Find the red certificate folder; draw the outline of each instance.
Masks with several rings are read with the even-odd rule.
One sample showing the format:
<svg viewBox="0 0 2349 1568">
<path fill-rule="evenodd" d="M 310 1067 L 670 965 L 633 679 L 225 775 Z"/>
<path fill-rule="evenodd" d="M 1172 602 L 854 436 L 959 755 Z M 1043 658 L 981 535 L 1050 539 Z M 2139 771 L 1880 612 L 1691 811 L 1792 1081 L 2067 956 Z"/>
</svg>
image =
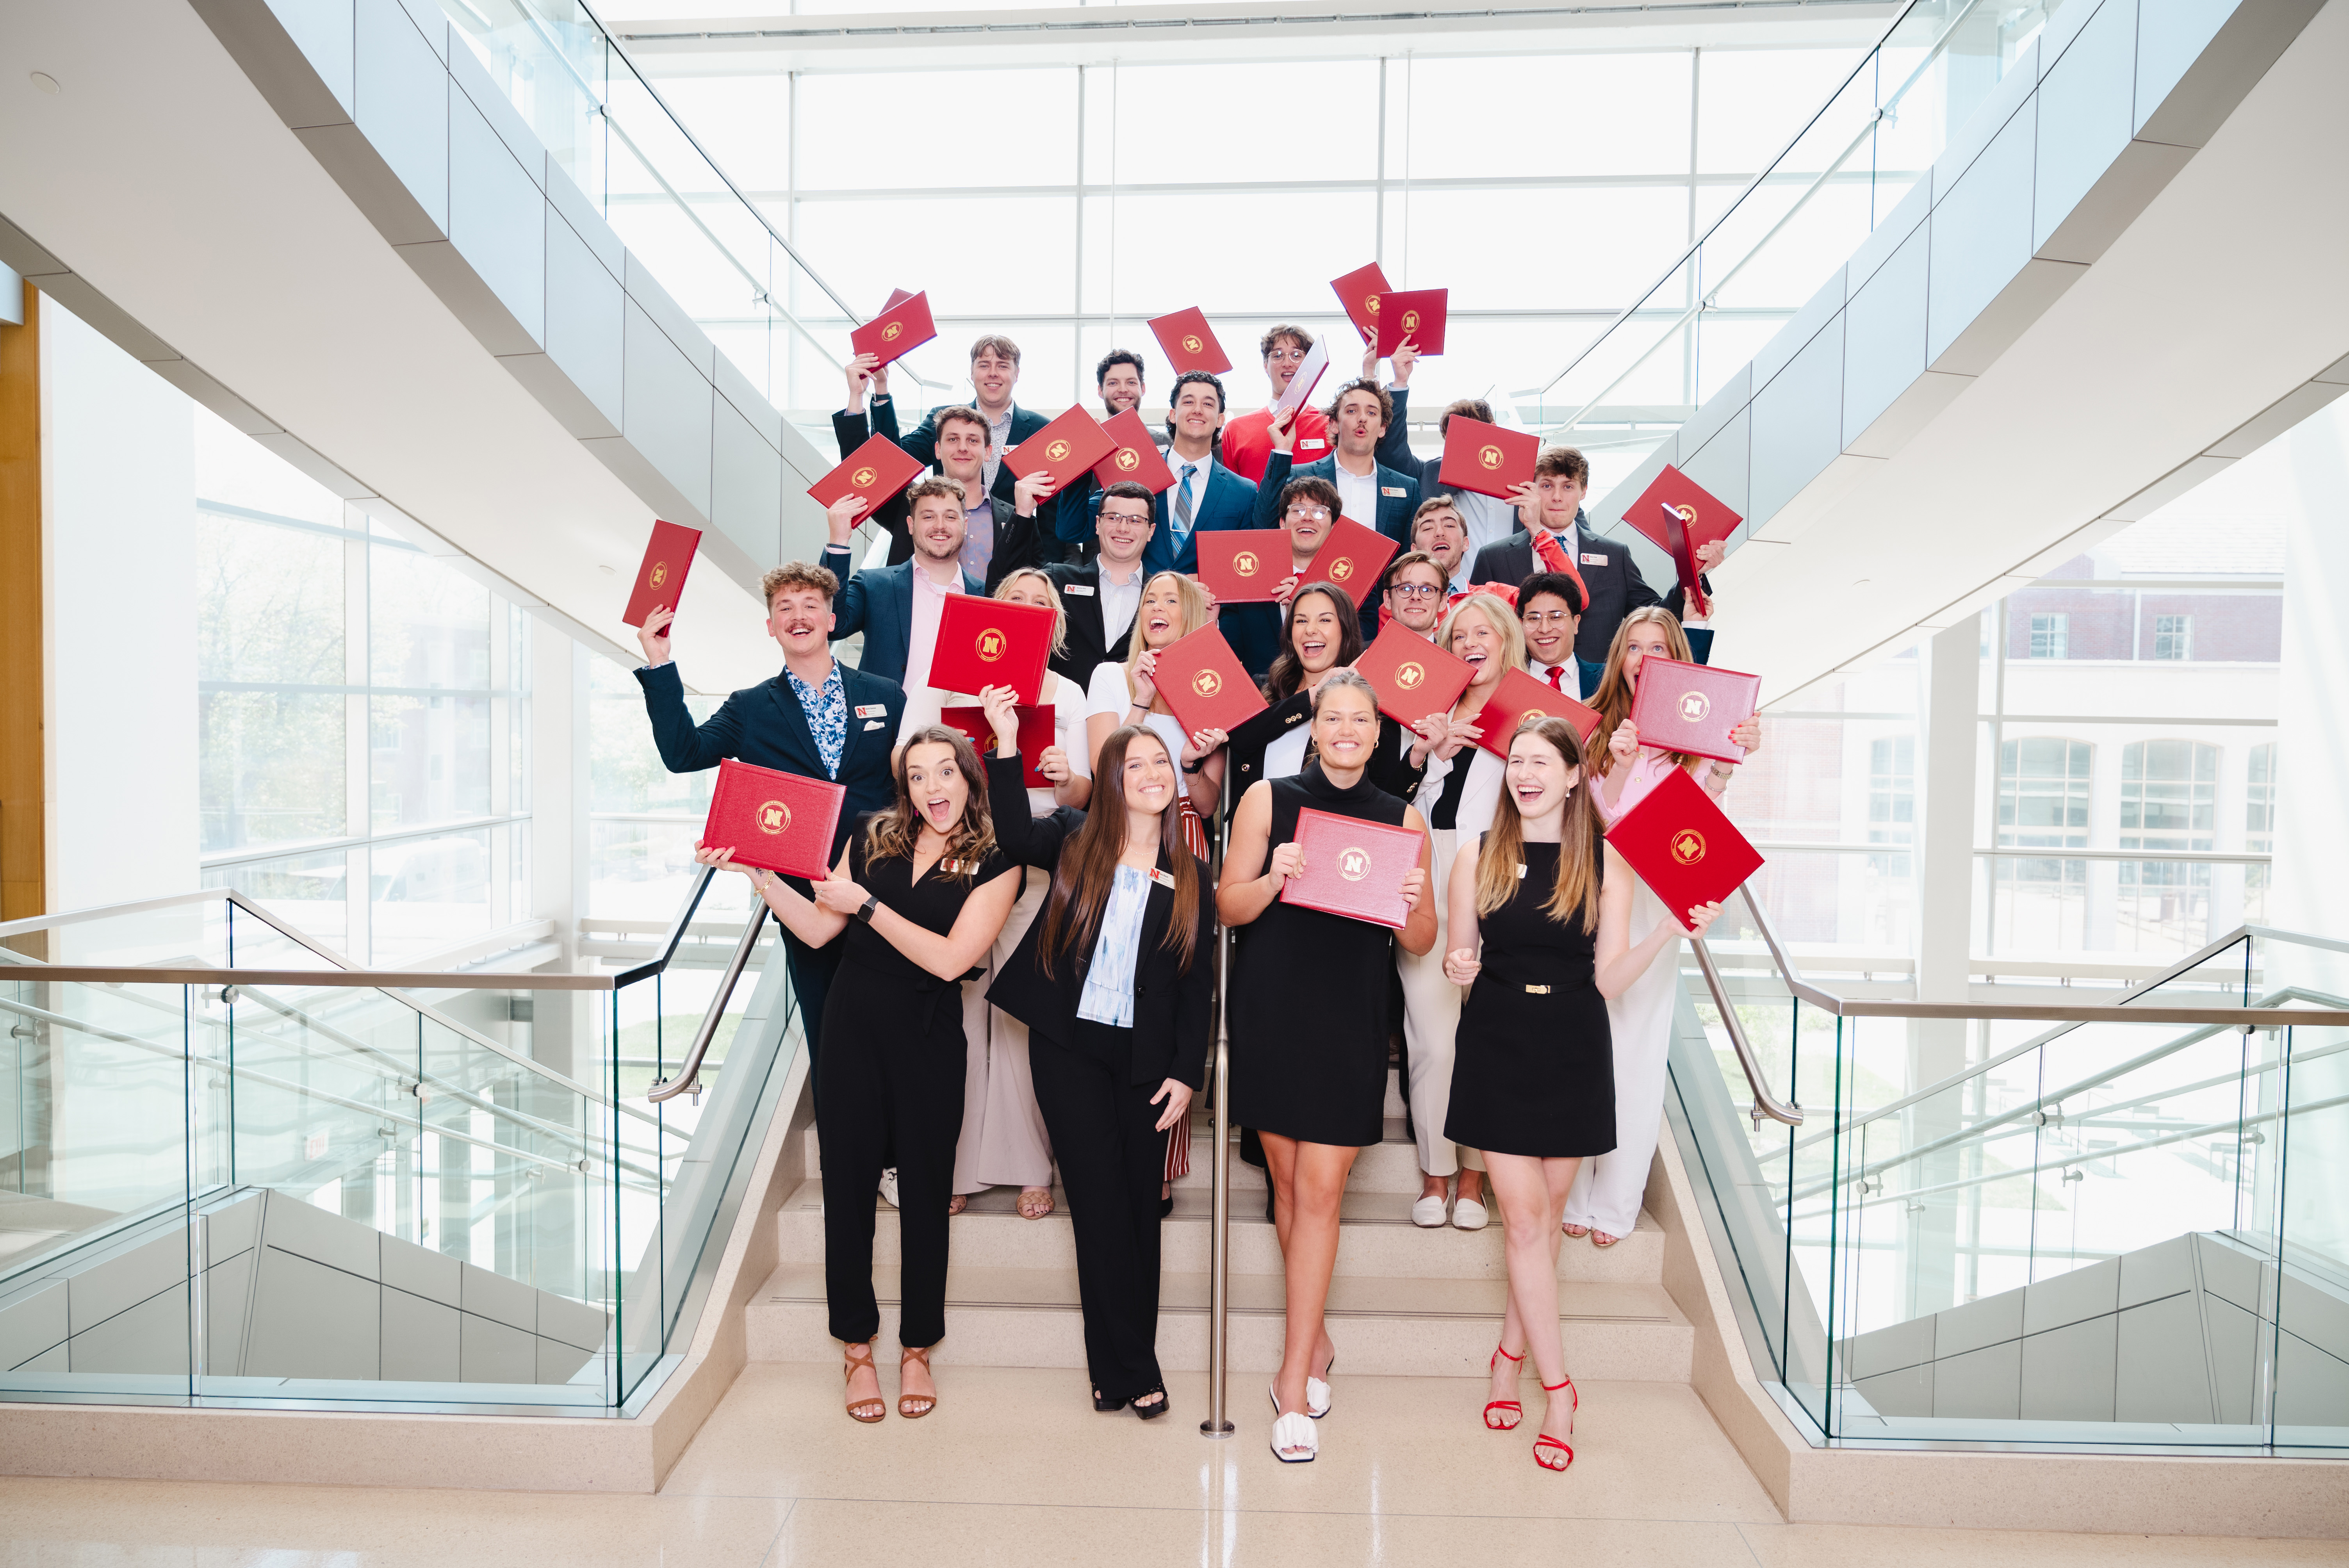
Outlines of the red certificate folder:
<svg viewBox="0 0 2349 1568">
<path fill-rule="evenodd" d="M 879 316 L 851 332 L 851 346 L 855 354 L 874 354 L 885 366 L 936 335 L 926 291 L 893 302 Z"/>
<path fill-rule="evenodd" d="M 1283 530 L 1205 530 L 1195 534 L 1198 579 L 1213 593 L 1220 604 L 1272 601 L 1277 584 L 1292 573 L 1292 556 Z"/>
<path fill-rule="evenodd" d="M 1725 541 L 1742 522 L 1742 517 L 1669 463 L 1623 515 L 1631 525 L 1674 559 L 1682 586 L 1689 592 L 1692 610 L 1698 614 L 1708 613 L 1699 583 L 1695 552 L 1706 544 Z"/>
<path fill-rule="evenodd" d="M 640 627 L 653 610 L 677 607 L 701 534 L 700 531 L 656 520 L 624 616 L 624 624 Z"/>
<path fill-rule="evenodd" d="M 884 314 L 893 311 L 914 297 L 913 294 L 901 288 L 895 288 L 885 304 L 883 309 Z"/>
<path fill-rule="evenodd" d="M 1295 841 L 1305 854 L 1302 872 L 1284 882 L 1279 898 L 1286 903 L 1398 929 L 1405 924 L 1412 909 L 1402 889 L 1405 874 L 1419 866 L 1424 838 L 1422 831 L 1307 808 L 1299 810 Z"/>
<path fill-rule="evenodd" d="M 1157 652 L 1154 682 L 1187 737 L 1213 727 L 1229 732 L 1266 707 L 1257 688 L 1216 625 L 1200 627 Z"/>
<path fill-rule="evenodd" d="M 1378 335 L 1376 297 L 1392 290 L 1381 266 L 1373 263 L 1333 280 L 1331 284 L 1348 317 L 1358 329 L 1365 345 L 1373 342 Z"/>
<path fill-rule="evenodd" d="M 1448 714 L 1474 677 L 1472 665 L 1397 623 L 1391 621 L 1352 666 L 1371 682 L 1381 710 L 1407 727 L 1430 715 Z"/>
<path fill-rule="evenodd" d="M 1505 760 L 1520 724 L 1528 717 L 1564 717 L 1573 726 L 1588 754 L 1602 716 L 1574 697 L 1520 669 L 1506 671 L 1474 722 L 1480 731 L 1477 745 Z"/>
<path fill-rule="evenodd" d="M 941 611 L 928 683 L 934 690 L 978 695 L 988 686 L 1011 686 L 1020 704 L 1038 704 L 1053 636 L 1056 613 L 1040 606 L 958 593 L 947 595 Z"/>
<path fill-rule="evenodd" d="M 1148 428 L 1136 411 L 1129 408 L 1108 420 L 1100 427 L 1114 443 L 1111 451 L 1092 468 L 1093 476 L 1102 486 L 1122 481 L 1140 482 L 1154 493 L 1169 489 L 1174 482 L 1174 473 L 1159 454 Z"/>
<path fill-rule="evenodd" d="M 1052 781 L 1037 770 L 1037 760 L 1043 751 L 1056 744 L 1056 709 L 1050 706 L 1019 706 L 1014 708 L 1017 721 L 1017 747 L 1024 765 L 1024 781 L 1031 788 L 1052 788 Z M 981 706 L 954 706 L 941 708 L 940 722 L 967 735 L 984 758 L 995 747 L 993 730 Z"/>
<path fill-rule="evenodd" d="M 1511 499 L 1515 486 L 1533 480 L 1541 442 L 1534 434 L 1506 429 L 1454 413 L 1444 428 L 1443 456 L 1437 481 L 1444 486 L 1505 500 Z"/>
<path fill-rule="evenodd" d="M 881 505 L 907 486 L 923 469 L 923 464 L 887 438 L 874 435 L 806 490 L 809 495 L 825 508 L 846 495 L 860 495 L 866 503 L 851 525 L 861 524 Z"/>
<path fill-rule="evenodd" d="M 1381 575 L 1399 546 L 1392 540 L 1348 518 L 1338 518 L 1304 575 L 1304 582 L 1329 581 L 1347 591 L 1358 609 L 1377 589 Z"/>
<path fill-rule="evenodd" d="M 1641 662 L 1630 718 L 1637 729 L 1640 745 L 1735 763 L 1744 760 L 1744 751 L 1728 738 L 1732 730 L 1758 709 L 1759 676 L 1650 656 Z"/>
<path fill-rule="evenodd" d="M 1724 900 L 1765 862 L 1684 769 L 1674 769 L 1605 832 L 1605 837 L 1685 930 L 1686 913 L 1694 905 Z"/>
<path fill-rule="evenodd" d="M 1080 476 L 1110 456 L 1117 442 L 1086 409 L 1074 405 L 1006 454 L 1002 462 L 1019 480 L 1040 470 L 1049 472 L 1058 488 L 1065 489 Z"/>
<path fill-rule="evenodd" d="M 761 768 L 730 758 L 721 761 L 700 841 L 704 846 L 733 849 L 733 863 L 819 881 L 829 875 L 833 839 L 847 792 L 839 784 Z"/>
<path fill-rule="evenodd" d="M 1434 356 L 1443 354 L 1448 310 L 1448 289 L 1409 291 L 1389 291 L 1374 295 L 1370 303 L 1377 325 L 1377 353 L 1387 357 L 1409 339 L 1422 356 Z"/>
<path fill-rule="evenodd" d="M 1197 369 L 1219 375 L 1231 369 L 1233 365 L 1220 346 L 1202 310 L 1193 307 L 1149 320 L 1148 325 L 1168 357 L 1171 368 L 1177 376 Z"/>
</svg>

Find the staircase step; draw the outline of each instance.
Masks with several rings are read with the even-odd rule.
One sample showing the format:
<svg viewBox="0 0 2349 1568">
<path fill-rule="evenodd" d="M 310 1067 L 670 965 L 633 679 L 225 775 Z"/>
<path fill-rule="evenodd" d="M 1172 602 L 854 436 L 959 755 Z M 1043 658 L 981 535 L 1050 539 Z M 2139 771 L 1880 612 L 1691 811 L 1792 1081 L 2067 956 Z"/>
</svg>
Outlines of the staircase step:
<svg viewBox="0 0 2349 1568">
<path fill-rule="evenodd" d="M 1475 1377 L 1485 1370 L 1506 1301 L 1503 1281 L 1420 1277 L 1347 1278 L 1333 1283 L 1327 1312 L 1343 1374 Z M 940 1366 L 1083 1367 L 1083 1348 L 1074 1268 L 953 1267 L 947 1280 L 947 1336 L 933 1355 Z M 1581 1377 L 1684 1382 L 1691 1375 L 1694 1333 L 1661 1284 L 1572 1282 L 1559 1287 L 1560 1318 L 1569 1367 Z M 779 1268 L 747 1306 L 747 1355 L 755 1361 L 836 1360 L 839 1346 L 828 1335 L 821 1267 L 796 1264 Z M 1277 1274 L 1234 1273 L 1228 1351 L 1234 1371 L 1261 1375 L 1277 1369 L 1281 1352 L 1283 1282 Z M 1204 1372 L 1206 1361 L 1208 1279 L 1204 1271 L 1164 1274 L 1158 1341 L 1161 1362 L 1168 1372 Z M 875 1266 L 884 1347 L 896 1343 L 898 1270 Z"/>
<path fill-rule="evenodd" d="M 1370 1281 L 1383 1277 L 1490 1282 L 1506 1280 L 1503 1228 L 1497 1219 L 1480 1233 L 1419 1229 L 1409 1221 L 1413 1193 L 1349 1191 L 1343 1202 L 1337 1277 Z M 1037 1222 L 1017 1215 L 1017 1189 L 999 1188 L 973 1195 L 968 1209 L 950 1223 L 952 1264 L 974 1269 L 1074 1269 L 1074 1244 L 1065 1191 L 1054 1189 L 1055 1213 Z M 1658 1284 L 1661 1280 L 1664 1233 L 1644 1212 L 1633 1234 L 1604 1251 L 1570 1239 L 1559 1250 L 1561 1281 L 1609 1284 Z M 1175 1209 L 1162 1227 L 1162 1262 L 1169 1274 L 1205 1273 L 1209 1266 L 1211 1197 L 1205 1188 L 1179 1187 L 1174 1194 Z M 1234 1194 L 1230 1227 L 1233 1274 L 1277 1276 L 1282 1267 L 1277 1235 L 1263 1217 L 1261 1190 Z M 786 1199 L 778 1219 L 779 1256 L 814 1264 L 823 1258 L 821 1184 L 810 1180 Z M 876 1200 L 875 1264 L 894 1266 L 901 1261 L 895 1212 Z"/>
</svg>

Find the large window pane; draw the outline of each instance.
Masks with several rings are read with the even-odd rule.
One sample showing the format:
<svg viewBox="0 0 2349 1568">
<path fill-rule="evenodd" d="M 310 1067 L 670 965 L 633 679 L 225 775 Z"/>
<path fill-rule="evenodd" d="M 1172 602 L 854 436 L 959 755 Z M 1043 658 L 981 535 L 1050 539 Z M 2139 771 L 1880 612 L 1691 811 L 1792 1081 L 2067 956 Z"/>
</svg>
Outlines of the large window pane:
<svg viewBox="0 0 2349 1568">
<path fill-rule="evenodd" d="M 491 699 L 484 696 L 376 696 L 369 702 L 370 819 L 374 832 L 489 814 L 492 806 Z"/>
<path fill-rule="evenodd" d="M 1095 144 L 1088 148 L 1088 182 L 1111 178 L 1121 184 L 1372 180 L 1378 175 L 1379 65 L 1376 60 L 1283 62 L 1125 67 L 1093 74 L 1087 95 L 1108 88 L 1114 92 L 1114 149 Z M 1278 232 L 1227 227 L 1226 234 Z M 1296 119 L 1301 106 L 1312 106 L 1310 115 Z"/>
<path fill-rule="evenodd" d="M 876 308 L 893 283 L 926 291 L 935 315 L 1065 314 L 1073 307 L 1074 203 L 1065 197 L 926 197 L 914 198 L 803 200 L 797 204 L 795 243 L 812 266 L 861 308 Z M 958 371 L 972 333 L 940 322 L 941 341 L 924 352 L 923 374 L 935 376 L 941 362 Z"/>
<path fill-rule="evenodd" d="M 347 700 L 344 696 L 246 690 L 203 690 L 199 696 L 199 743 L 202 851 L 208 853 L 282 841 L 337 838 L 347 831 L 345 748 Z"/>
<path fill-rule="evenodd" d="M 879 187 L 947 188 L 1075 182 L 1077 70 L 1062 67 L 1010 70 L 808 74 L 798 77 L 798 125 L 808 147 L 827 151 L 800 160 L 802 190 L 863 190 Z M 983 243 L 953 246 L 957 261 L 1018 238 L 1019 231 L 989 224 Z M 965 230 L 975 240 L 982 230 Z"/>
<path fill-rule="evenodd" d="M 489 591 L 419 552 L 378 545 L 370 549 L 369 640 L 371 680 L 377 686 L 484 689 L 491 686 Z"/>
<path fill-rule="evenodd" d="M 1294 320 L 1298 313 L 1339 312 L 1329 280 L 1371 259 L 1375 249 L 1376 198 L 1369 191 L 1277 193 L 1240 191 L 1205 195 L 1125 195 L 1117 200 L 1114 217 L 1114 308 L 1151 315 L 1193 304 L 1215 313 L 1255 313 Z M 1204 265 L 1197 243 L 1209 243 L 1204 230 L 1224 234 L 1218 264 Z"/>
<path fill-rule="evenodd" d="M 1410 62 L 1411 106 L 1410 176 L 1415 179 L 1526 176 L 1687 173 L 1691 56 L 1685 51 L 1650 54 L 1419 59 Z"/>
</svg>

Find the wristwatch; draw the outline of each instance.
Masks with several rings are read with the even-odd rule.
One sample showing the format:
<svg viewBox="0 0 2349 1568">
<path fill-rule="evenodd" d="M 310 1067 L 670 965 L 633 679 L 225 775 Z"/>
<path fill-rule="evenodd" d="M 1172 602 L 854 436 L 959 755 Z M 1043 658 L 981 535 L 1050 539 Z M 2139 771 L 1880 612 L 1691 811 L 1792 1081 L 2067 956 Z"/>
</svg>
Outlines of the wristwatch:
<svg viewBox="0 0 2349 1568">
<path fill-rule="evenodd" d="M 863 904 L 854 913 L 856 919 L 869 925 L 872 922 L 878 904 L 877 895 L 868 892 L 868 896 Z"/>
<path fill-rule="evenodd" d="M 1203 757 L 1195 762 L 1180 764 L 1182 772 L 1186 775 L 1197 775 L 1203 771 L 1206 759 Z"/>
</svg>

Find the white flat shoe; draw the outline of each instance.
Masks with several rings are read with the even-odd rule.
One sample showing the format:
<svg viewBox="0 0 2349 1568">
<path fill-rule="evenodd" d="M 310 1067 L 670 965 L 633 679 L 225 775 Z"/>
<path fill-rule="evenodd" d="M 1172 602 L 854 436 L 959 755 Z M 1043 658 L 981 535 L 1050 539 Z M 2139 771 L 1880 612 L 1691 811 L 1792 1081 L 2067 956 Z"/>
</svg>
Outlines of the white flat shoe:
<svg viewBox="0 0 2349 1568">
<path fill-rule="evenodd" d="M 1287 1413 L 1279 1416 L 1272 1427 L 1271 1448 L 1275 1457 L 1284 1463 L 1311 1462 L 1318 1455 L 1318 1441 L 1316 1430 L 1310 1419 L 1299 1413 Z"/>
<path fill-rule="evenodd" d="M 1441 1228 L 1446 1223 L 1446 1198 L 1441 1194 L 1427 1194 L 1416 1201 L 1410 1211 L 1413 1223 L 1421 1228 Z"/>
<path fill-rule="evenodd" d="M 882 1173 L 879 1181 L 878 1191 L 882 1200 L 894 1209 L 899 1207 L 897 1175 L 895 1168 L 887 1168 Z"/>
<path fill-rule="evenodd" d="M 1464 1231 L 1477 1231 L 1485 1227 L 1489 1219 L 1488 1212 L 1482 1202 L 1474 1199 L 1460 1199 L 1454 1205 L 1452 1222 L 1454 1228 Z"/>
</svg>

